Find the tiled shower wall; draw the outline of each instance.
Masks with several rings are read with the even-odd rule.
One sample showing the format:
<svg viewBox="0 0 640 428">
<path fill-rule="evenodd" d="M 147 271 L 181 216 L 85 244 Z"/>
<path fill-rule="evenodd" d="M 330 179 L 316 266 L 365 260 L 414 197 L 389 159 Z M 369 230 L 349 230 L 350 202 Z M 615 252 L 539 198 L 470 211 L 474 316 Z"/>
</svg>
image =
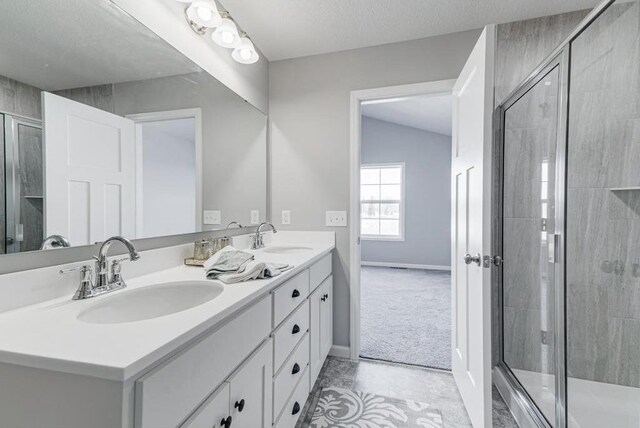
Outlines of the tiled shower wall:
<svg viewBox="0 0 640 428">
<path fill-rule="evenodd" d="M 611 7 L 572 44 L 569 109 L 567 217 L 567 271 L 568 373 L 571 377 L 630 386 L 640 387 L 640 75 L 640 2 L 619 2 Z"/>
</svg>

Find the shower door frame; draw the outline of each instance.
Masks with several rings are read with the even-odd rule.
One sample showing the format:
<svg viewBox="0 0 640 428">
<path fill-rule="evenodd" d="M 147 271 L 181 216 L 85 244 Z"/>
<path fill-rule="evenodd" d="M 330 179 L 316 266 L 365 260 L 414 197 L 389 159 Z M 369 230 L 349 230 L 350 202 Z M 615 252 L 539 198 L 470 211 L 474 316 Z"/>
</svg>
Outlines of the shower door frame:
<svg viewBox="0 0 640 428">
<path fill-rule="evenodd" d="M 549 254 L 554 264 L 554 330 L 555 416 L 553 428 L 566 428 L 568 424 L 567 396 L 566 323 L 566 276 L 565 271 L 566 249 L 565 242 L 566 220 L 566 188 L 568 127 L 571 43 L 616 0 L 605 0 L 593 9 L 560 45 L 517 87 L 504 100 L 494 111 L 494 158 L 492 207 L 494 214 L 492 245 L 495 254 L 502 256 L 503 179 L 505 112 L 555 68 L 559 66 L 558 107 L 558 119 L 556 132 L 555 199 L 555 230 L 553 234 L 547 233 L 549 238 L 548 245 L 554 245 Z M 507 401 L 518 406 L 528 418 L 529 425 L 547 428 L 552 427 L 504 360 L 504 334 L 503 315 L 502 268 L 494 268 L 495 273 L 492 277 L 492 286 L 494 298 L 494 354 L 495 370 L 504 378 L 506 385 Z"/>
<path fill-rule="evenodd" d="M 5 174 L 5 241 L 3 244 L 5 247 L 5 254 L 18 253 L 22 252 L 22 240 L 18 240 L 18 225 L 22 225 L 21 221 L 21 208 L 20 204 L 22 195 L 22 191 L 19 176 L 20 166 L 19 153 L 19 126 L 21 125 L 39 129 L 44 133 L 44 129 L 42 120 L 31 118 L 8 112 L 0 112 L 4 116 Z M 13 241 L 11 244 L 6 243 L 11 234 Z M 44 160 L 44 134 L 42 137 L 43 157 Z M 44 183 L 43 185 L 43 211 L 44 209 Z"/>
</svg>

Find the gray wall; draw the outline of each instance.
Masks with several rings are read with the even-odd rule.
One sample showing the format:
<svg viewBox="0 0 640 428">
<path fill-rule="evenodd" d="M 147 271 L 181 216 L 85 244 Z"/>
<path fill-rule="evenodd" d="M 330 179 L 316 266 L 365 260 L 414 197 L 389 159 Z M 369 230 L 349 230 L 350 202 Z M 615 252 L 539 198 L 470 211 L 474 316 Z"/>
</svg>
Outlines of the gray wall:
<svg viewBox="0 0 640 428">
<path fill-rule="evenodd" d="M 450 267 L 451 257 L 451 137 L 444 135 L 366 117 L 362 117 L 362 138 L 361 161 L 364 164 L 403 162 L 405 166 L 405 241 L 385 241 L 363 240 L 361 246 L 361 260 L 367 262 L 400 263 Z"/>
<path fill-rule="evenodd" d="M 337 345 L 349 346 L 349 228 L 325 228 L 325 210 L 349 210 L 349 116 L 350 92 L 356 90 L 456 78 L 459 74 L 480 33 L 475 30 L 418 40 L 295 59 L 272 62 L 270 66 L 269 98 L 272 196 L 272 219 L 279 221 L 283 209 L 291 210 L 291 224 L 280 228 L 295 230 L 332 230 L 336 232 L 336 250 L 333 261 L 334 283 L 334 341 Z"/>
</svg>

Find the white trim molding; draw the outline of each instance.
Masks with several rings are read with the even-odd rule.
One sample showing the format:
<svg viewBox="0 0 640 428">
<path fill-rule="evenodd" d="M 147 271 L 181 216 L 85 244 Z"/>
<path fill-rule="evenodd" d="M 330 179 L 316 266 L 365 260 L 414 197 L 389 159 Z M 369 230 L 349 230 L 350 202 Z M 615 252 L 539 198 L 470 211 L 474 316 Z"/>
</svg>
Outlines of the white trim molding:
<svg viewBox="0 0 640 428">
<path fill-rule="evenodd" d="M 352 91 L 350 95 L 350 228 L 350 273 L 350 359 L 355 360 L 359 359 L 360 347 L 360 268 L 361 264 L 360 241 L 360 176 L 361 154 L 361 103 L 366 101 L 431 94 L 436 95 L 452 93 L 456 79 L 436 81 Z"/>
<path fill-rule="evenodd" d="M 384 262 L 366 261 L 361 261 L 361 266 L 385 267 L 396 268 L 416 269 L 427 270 L 431 270 L 450 271 L 452 266 L 436 265 L 418 264 L 402 263 Z"/>
<path fill-rule="evenodd" d="M 331 356 L 348 359 L 350 358 L 350 348 L 346 346 L 334 345 L 332 345 L 329 354 Z"/>
</svg>

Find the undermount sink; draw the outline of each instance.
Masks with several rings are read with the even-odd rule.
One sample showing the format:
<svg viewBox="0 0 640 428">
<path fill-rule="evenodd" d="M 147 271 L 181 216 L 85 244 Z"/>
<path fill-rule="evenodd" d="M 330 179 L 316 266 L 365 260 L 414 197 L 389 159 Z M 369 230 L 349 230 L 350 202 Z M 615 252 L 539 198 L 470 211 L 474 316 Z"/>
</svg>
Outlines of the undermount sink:
<svg viewBox="0 0 640 428">
<path fill-rule="evenodd" d="M 278 246 L 273 246 L 265 247 L 263 251 L 266 253 L 287 254 L 295 253 L 299 253 L 313 250 L 313 248 L 304 246 L 287 246 L 282 245 Z"/>
<path fill-rule="evenodd" d="M 198 306 L 214 299 L 222 293 L 223 286 L 214 282 L 192 281 L 174 282 L 148 286 L 138 289 L 124 292 L 110 297 L 96 297 L 101 300 L 85 310 L 78 315 L 78 319 L 86 323 L 99 324 L 114 324 L 146 320 L 164 316 L 186 310 Z"/>
</svg>

